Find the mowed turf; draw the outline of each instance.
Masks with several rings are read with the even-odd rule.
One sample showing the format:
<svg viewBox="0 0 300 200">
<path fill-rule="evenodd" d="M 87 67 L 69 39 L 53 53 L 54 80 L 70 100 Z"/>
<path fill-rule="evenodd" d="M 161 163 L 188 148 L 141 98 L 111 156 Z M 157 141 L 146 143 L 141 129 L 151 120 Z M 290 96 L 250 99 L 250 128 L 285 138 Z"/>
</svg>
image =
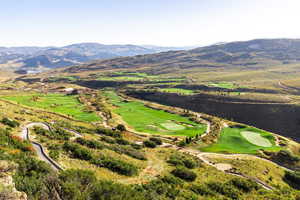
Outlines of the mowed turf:
<svg viewBox="0 0 300 200">
<path fill-rule="evenodd" d="M 208 85 L 210 86 L 222 88 L 227 89 L 233 89 L 237 87 L 237 86 L 232 83 L 228 82 L 217 82 L 215 83 L 209 83 Z"/>
<path fill-rule="evenodd" d="M 174 93 L 186 95 L 191 95 L 195 93 L 193 92 L 195 91 L 186 89 L 174 88 L 162 88 L 164 89 L 159 89 L 159 91 L 169 93 Z"/>
<path fill-rule="evenodd" d="M 29 95 L 23 95 L 13 96 L 1 97 L 4 99 L 16 102 L 27 106 L 39 108 L 62 114 L 64 114 L 74 118 L 74 119 L 84 121 L 90 122 L 97 121 L 101 120 L 99 116 L 96 115 L 96 113 L 90 112 L 85 111 L 85 106 L 78 101 L 77 96 L 68 96 L 61 94 L 46 94 L 48 95 L 40 94 L 31 94 Z M 36 100 L 33 99 L 35 98 Z"/>
<path fill-rule="evenodd" d="M 275 138 L 269 133 L 258 129 L 252 128 L 224 128 L 221 133 L 220 137 L 216 143 L 211 145 L 207 147 L 201 148 L 202 151 L 213 152 L 235 153 L 244 153 L 253 154 L 257 153 L 258 150 L 263 150 L 261 149 L 272 151 L 279 151 L 281 148 L 275 145 Z M 262 142 L 262 138 L 268 140 L 272 146 L 268 147 L 262 146 L 258 146 L 259 142 L 258 140 L 255 145 L 249 141 L 240 133 L 244 131 L 254 132 L 258 134 L 259 134 L 261 138 L 259 138 Z M 255 137 L 258 138 L 258 136 Z"/>
<path fill-rule="evenodd" d="M 172 135 L 181 136 L 193 136 L 197 134 L 203 134 L 206 128 L 206 125 L 198 124 L 189 120 L 188 118 L 183 117 L 179 115 L 169 113 L 162 110 L 158 110 L 147 107 L 141 102 L 124 102 L 113 92 L 110 91 L 105 93 L 112 103 L 118 107 L 114 111 L 116 114 L 120 115 L 125 122 L 137 131 L 142 132 L 154 134 Z"/>
<path fill-rule="evenodd" d="M 265 138 L 259 133 L 254 132 L 250 131 L 242 131 L 241 134 L 243 137 L 251 143 L 258 146 L 267 147 L 271 147 L 272 145 L 270 141 L 266 138 Z"/>
</svg>

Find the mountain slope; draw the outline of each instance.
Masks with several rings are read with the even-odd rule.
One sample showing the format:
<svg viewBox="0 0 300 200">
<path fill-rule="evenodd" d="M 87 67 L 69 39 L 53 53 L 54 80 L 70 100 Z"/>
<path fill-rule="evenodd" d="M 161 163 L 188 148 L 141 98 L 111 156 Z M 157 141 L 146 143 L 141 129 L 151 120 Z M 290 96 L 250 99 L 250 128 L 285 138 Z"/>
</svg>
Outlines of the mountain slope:
<svg viewBox="0 0 300 200">
<path fill-rule="evenodd" d="M 148 48 L 140 46 L 134 45 L 106 45 L 95 43 L 80 43 L 78 44 L 74 44 L 62 47 L 14 47 L 8 48 L 4 47 L 0 47 L 0 64 L 6 65 L 7 69 L 8 68 L 15 64 L 19 64 L 22 70 L 40 70 L 46 68 L 51 68 L 64 67 L 68 66 L 81 64 L 87 62 L 98 59 L 106 59 L 124 56 L 133 56 L 137 55 L 154 53 L 169 49 L 171 48 L 165 47 L 156 47 Z"/>
<path fill-rule="evenodd" d="M 65 72 L 71 72 L 75 73 L 81 71 L 113 69 L 127 69 L 138 70 L 150 73 L 159 74 L 171 74 L 175 73 L 192 75 L 196 76 L 199 73 L 226 72 L 252 73 L 252 74 L 257 72 L 270 73 L 275 77 L 286 75 L 293 75 L 300 73 L 298 65 L 300 58 L 300 40 L 296 39 L 258 39 L 249 41 L 241 42 L 224 43 L 185 51 L 170 51 L 153 54 L 141 55 L 130 57 L 115 58 L 113 59 L 96 61 L 85 65 L 72 67 L 65 70 Z"/>
</svg>

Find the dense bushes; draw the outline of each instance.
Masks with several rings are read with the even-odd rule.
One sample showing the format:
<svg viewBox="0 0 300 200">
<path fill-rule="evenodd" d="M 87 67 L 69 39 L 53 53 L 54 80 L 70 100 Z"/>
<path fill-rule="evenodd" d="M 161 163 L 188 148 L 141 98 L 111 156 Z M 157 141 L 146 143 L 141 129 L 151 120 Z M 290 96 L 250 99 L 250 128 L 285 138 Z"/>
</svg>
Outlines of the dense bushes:
<svg viewBox="0 0 300 200">
<path fill-rule="evenodd" d="M 117 142 L 112 138 L 107 136 L 103 136 L 102 138 L 101 136 L 101 140 L 107 143 L 111 144 L 115 144 Z"/>
<path fill-rule="evenodd" d="M 9 119 L 5 117 L 5 118 L 2 119 L 1 122 L 2 123 L 13 128 L 18 127 L 20 125 L 19 122 L 18 122 L 14 120 Z"/>
<path fill-rule="evenodd" d="M 300 189 L 300 172 L 292 172 L 286 171 L 284 176 L 284 180 L 288 183 L 293 187 L 297 189 Z"/>
<path fill-rule="evenodd" d="M 114 137 L 115 138 L 119 138 L 121 137 L 121 133 L 117 131 L 114 131 L 110 129 L 107 129 L 98 127 L 96 130 L 96 133 L 101 134 L 108 136 Z"/>
<path fill-rule="evenodd" d="M 149 137 L 149 140 L 155 143 L 157 144 L 155 145 L 162 145 L 162 140 L 159 138 L 155 137 L 151 137 L 150 139 Z"/>
<path fill-rule="evenodd" d="M 207 195 L 211 196 L 215 195 L 215 192 L 211 191 L 208 187 L 207 185 L 192 185 L 190 189 L 197 194 L 203 196 L 209 196 Z"/>
<path fill-rule="evenodd" d="M 72 135 L 72 134 L 68 132 L 61 128 L 56 128 L 52 130 L 47 130 L 41 127 L 37 126 L 36 125 L 33 129 L 36 134 L 42 135 L 47 137 L 51 139 L 64 140 L 69 140 L 69 139 Z"/>
<path fill-rule="evenodd" d="M 130 142 L 122 138 L 117 138 L 116 141 L 118 144 L 123 145 L 129 145 L 130 143 Z"/>
<path fill-rule="evenodd" d="M 157 199 L 161 200 L 168 199 L 182 199 L 180 198 L 179 198 L 180 190 L 180 186 L 182 186 L 184 182 L 180 179 L 171 175 L 167 175 L 169 176 L 164 176 L 164 177 L 153 180 L 147 184 L 144 184 L 140 186 L 135 186 L 137 190 L 141 193 L 145 193 L 146 194 L 146 198 L 144 198 L 148 200 Z M 189 199 L 191 199 L 190 196 Z M 182 198 L 185 199 L 187 198 Z"/>
<path fill-rule="evenodd" d="M 119 160 L 109 157 L 100 156 L 99 158 L 96 158 L 91 161 L 94 164 L 100 167 L 108 168 L 109 169 L 114 172 L 124 175 L 131 176 L 137 174 L 138 170 L 137 167 L 129 163 Z"/>
<path fill-rule="evenodd" d="M 250 192 L 254 190 L 258 190 L 259 188 L 259 187 L 256 182 L 252 181 L 253 180 L 248 180 L 239 178 L 235 178 L 230 181 L 229 180 L 229 184 L 231 184 L 240 190 L 242 190 L 244 192 Z"/>
<path fill-rule="evenodd" d="M 75 141 L 80 144 L 88 147 L 94 149 L 101 149 L 106 148 L 104 147 L 106 146 L 101 143 L 95 140 L 89 140 L 79 137 L 78 139 L 77 137 Z"/>
<path fill-rule="evenodd" d="M 174 169 L 171 173 L 175 176 L 187 181 L 193 181 L 195 180 L 197 176 L 194 172 L 182 167 Z"/>
<path fill-rule="evenodd" d="M 60 153 L 58 150 L 49 150 L 49 154 L 50 158 L 55 159 L 53 160 L 58 160 Z"/>
<path fill-rule="evenodd" d="M 73 158 L 76 158 L 89 161 L 90 160 L 93 158 L 92 155 L 91 151 L 87 150 L 89 149 L 84 148 L 79 145 L 75 144 L 72 144 L 68 142 L 66 142 L 65 144 L 64 142 L 63 149 L 66 151 L 70 153 Z"/>
<path fill-rule="evenodd" d="M 78 170 L 70 169 L 72 170 L 67 170 L 60 173 L 59 176 L 60 181 L 62 186 L 62 192 L 65 199 L 83 199 L 87 196 L 86 192 L 92 187 L 91 185 L 95 184 L 97 180 L 93 172 L 92 171 L 82 170 Z"/>
<path fill-rule="evenodd" d="M 144 146 L 150 148 L 154 148 L 158 145 L 156 143 L 150 140 L 147 140 L 143 142 Z"/>
<path fill-rule="evenodd" d="M 112 158 L 101 156 L 97 157 L 97 158 L 87 149 L 77 144 L 72 144 L 68 142 L 66 142 L 63 146 L 64 150 L 68 152 L 74 158 L 76 158 L 88 161 L 93 164 L 97 165 L 99 167 L 103 167 L 120 174 L 129 176 L 137 174 L 138 169 L 137 168 L 137 167 L 133 165 L 123 161 Z"/>
<path fill-rule="evenodd" d="M 113 145 L 115 146 L 107 147 L 110 149 L 116 152 L 121 154 L 125 154 L 133 158 L 141 160 L 146 160 L 146 157 L 144 153 L 137 150 L 129 146 L 121 146 Z"/>
<path fill-rule="evenodd" d="M 168 161 L 167 159 L 167 162 L 175 166 L 182 166 L 192 169 L 200 165 L 199 161 L 198 161 L 191 156 L 183 154 L 176 153 L 176 154 L 171 155 L 169 159 Z"/>
<path fill-rule="evenodd" d="M 27 141 L 22 140 L 20 137 L 11 135 L 9 131 L 10 130 L 4 129 L 0 129 L 0 146 L 2 147 L 6 147 L 21 150 L 19 151 L 31 153 L 33 150 L 32 145 Z"/>
<path fill-rule="evenodd" d="M 45 177 L 46 176 L 51 173 L 52 170 L 50 169 L 49 165 L 44 162 L 36 160 L 36 159 L 24 155 L 19 157 L 17 161 L 18 165 L 19 165 L 16 173 L 13 177 L 16 185 L 17 190 L 26 192 L 28 194 L 27 195 L 35 197 L 39 196 L 44 186 L 44 182 L 43 181 Z"/>
<path fill-rule="evenodd" d="M 193 192 L 199 195 L 208 196 L 215 196 L 219 194 L 220 194 L 231 199 L 240 199 L 241 194 L 244 193 L 248 193 L 260 189 L 260 187 L 254 182 L 250 180 L 238 178 L 235 178 L 225 183 L 215 182 L 210 182 L 206 184 L 196 185 L 192 185 L 190 188 Z"/>
<path fill-rule="evenodd" d="M 231 199 L 238 200 L 240 196 L 240 191 L 236 189 L 236 188 L 229 184 L 224 184 L 215 182 L 211 182 L 207 184 L 208 188 L 213 191 L 223 195 L 230 198 Z"/>
</svg>

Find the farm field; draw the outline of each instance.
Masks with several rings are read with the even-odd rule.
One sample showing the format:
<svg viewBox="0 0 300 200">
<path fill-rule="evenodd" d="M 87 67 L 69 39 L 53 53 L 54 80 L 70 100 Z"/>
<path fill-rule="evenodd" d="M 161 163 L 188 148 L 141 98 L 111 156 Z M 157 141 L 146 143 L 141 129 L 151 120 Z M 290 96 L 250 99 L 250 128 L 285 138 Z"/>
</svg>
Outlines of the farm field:
<svg viewBox="0 0 300 200">
<path fill-rule="evenodd" d="M 97 121 L 101 120 L 99 116 L 96 115 L 96 113 L 86 111 L 85 106 L 78 101 L 77 96 L 68 96 L 61 94 L 50 94 L 44 95 L 46 94 L 33 93 L 35 94 L 27 94 L 15 96 L 10 96 L 0 97 L 3 99 L 16 102 L 20 104 L 22 104 L 26 106 L 39 108 L 51 111 L 58 113 L 67 115 L 74 118 L 74 119 L 89 122 Z"/>
<path fill-rule="evenodd" d="M 224 128 L 221 133 L 221 135 L 217 143 L 211 145 L 207 147 L 201 148 L 202 151 L 213 152 L 236 153 L 242 153 L 255 154 L 258 150 L 279 151 L 281 148 L 275 145 L 275 139 L 270 133 L 253 128 Z"/>
<path fill-rule="evenodd" d="M 193 136 L 197 134 L 203 134 L 207 126 L 195 123 L 184 117 L 174 114 L 169 113 L 161 110 L 157 110 L 147 107 L 141 102 L 125 102 L 114 92 L 110 91 L 106 92 L 106 96 L 110 99 L 110 102 L 118 107 L 113 111 L 122 117 L 125 122 L 132 127 L 137 131 L 142 132 L 154 134 L 170 135 L 179 136 Z"/>
</svg>

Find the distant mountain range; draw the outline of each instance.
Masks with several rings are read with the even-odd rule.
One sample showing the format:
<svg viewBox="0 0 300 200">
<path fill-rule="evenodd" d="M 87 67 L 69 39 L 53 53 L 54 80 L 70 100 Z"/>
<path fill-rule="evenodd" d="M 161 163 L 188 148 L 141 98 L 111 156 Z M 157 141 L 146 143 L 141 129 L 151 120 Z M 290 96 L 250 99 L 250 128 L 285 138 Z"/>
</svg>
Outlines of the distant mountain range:
<svg viewBox="0 0 300 200">
<path fill-rule="evenodd" d="M 74 44 L 62 47 L 9 47 L 11 48 L 4 47 L 0 47 L 0 66 L 3 67 L 10 68 L 12 67 L 20 71 L 30 71 L 41 70 L 47 68 L 55 68 L 81 64 L 87 62 L 94 60 L 101 59 L 106 59 L 118 57 L 151 54 L 160 52 L 165 51 L 183 49 L 189 49 L 189 47 L 163 47 L 147 45 L 143 46 L 131 45 L 107 45 L 96 43 L 81 43 L 77 44 Z"/>
<path fill-rule="evenodd" d="M 93 62 L 79 67 L 73 67 L 66 70 L 74 72 L 95 69 L 126 68 L 142 68 L 154 73 L 183 72 L 192 72 L 204 69 L 208 71 L 219 69 L 237 69 L 252 70 L 261 69 L 265 67 L 287 64 L 300 63 L 300 39 L 255 39 L 257 40 L 244 41 L 240 42 L 220 43 L 214 45 L 187 50 L 173 51 L 164 52 L 137 56 L 117 58 L 106 60 Z"/>
</svg>

